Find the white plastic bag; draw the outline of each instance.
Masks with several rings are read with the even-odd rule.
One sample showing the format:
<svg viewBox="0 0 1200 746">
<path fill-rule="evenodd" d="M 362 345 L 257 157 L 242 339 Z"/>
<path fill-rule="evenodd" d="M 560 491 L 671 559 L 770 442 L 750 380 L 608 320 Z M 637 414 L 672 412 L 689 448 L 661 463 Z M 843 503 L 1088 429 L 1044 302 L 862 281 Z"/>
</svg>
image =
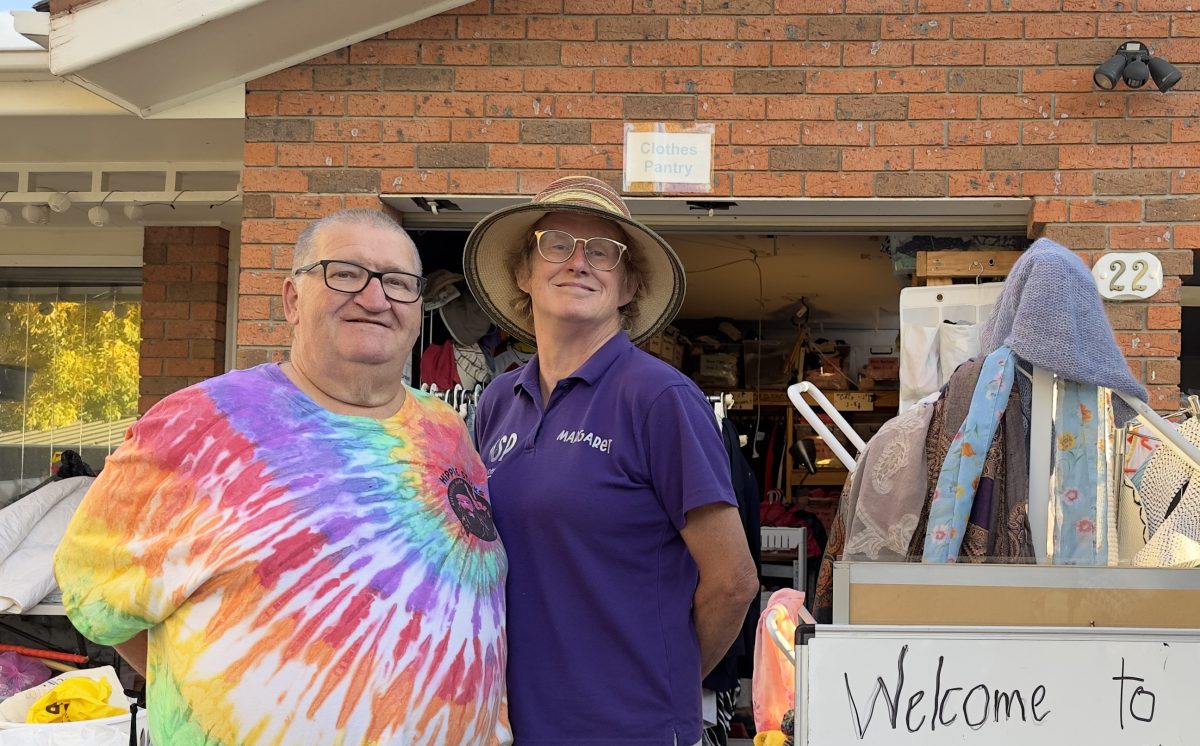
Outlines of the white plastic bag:
<svg viewBox="0 0 1200 746">
<path fill-rule="evenodd" d="M 0 746 L 124 746 L 129 743 L 128 727 L 88 723 L 76 724 L 57 724 L 25 727 L 8 730 L 0 730 Z"/>
</svg>

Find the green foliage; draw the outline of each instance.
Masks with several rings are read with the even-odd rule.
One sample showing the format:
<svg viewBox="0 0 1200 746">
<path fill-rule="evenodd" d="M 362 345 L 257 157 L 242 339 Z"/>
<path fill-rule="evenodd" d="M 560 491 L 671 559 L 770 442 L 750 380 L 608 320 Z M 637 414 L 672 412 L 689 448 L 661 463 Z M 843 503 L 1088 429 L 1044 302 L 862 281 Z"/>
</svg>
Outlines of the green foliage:
<svg viewBox="0 0 1200 746">
<path fill-rule="evenodd" d="M 19 367 L 28 366 L 32 373 L 24 402 L 0 401 L 0 431 L 21 430 L 38 431 L 79 422 L 99 422 L 112 421 L 137 414 L 139 378 L 140 303 L 102 304 L 61 301 L 52 303 L 14 302 L 0 303 L 0 364 Z"/>
</svg>

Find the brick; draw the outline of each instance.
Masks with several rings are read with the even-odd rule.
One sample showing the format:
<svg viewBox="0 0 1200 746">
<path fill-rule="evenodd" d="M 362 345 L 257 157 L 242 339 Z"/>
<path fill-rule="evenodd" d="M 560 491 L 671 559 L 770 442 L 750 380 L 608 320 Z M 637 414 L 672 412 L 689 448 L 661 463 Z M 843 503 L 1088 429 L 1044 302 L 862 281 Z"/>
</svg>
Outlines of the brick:
<svg viewBox="0 0 1200 746">
<path fill-rule="evenodd" d="M 1070 205 L 1070 221 L 1075 223 L 1088 222 L 1125 223 L 1141 221 L 1144 203 L 1140 200 L 1097 199 L 1073 200 Z"/>
<path fill-rule="evenodd" d="M 914 8 L 913 0 L 846 0 L 846 14 L 876 14 L 912 12 Z"/>
<path fill-rule="evenodd" d="M 1112 226 L 1109 230 L 1109 246 L 1114 249 L 1152 249 L 1171 248 L 1171 227 L 1160 225 L 1146 225 L 1144 226 Z"/>
<path fill-rule="evenodd" d="M 613 68 L 602 68 L 595 71 L 595 90 L 599 93 L 641 93 L 645 94 L 662 93 L 664 86 L 664 75 L 662 71 L 647 69 Z"/>
<path fill-rule="evenodd" d="M 1031 15 L 1026 18 L 1024 30 L 1026 38 L 1034 39 L 1043 38 L 1078 38 L 1089 39 L 1096 36 L 1096 23 L 1094 17 L 1083 15 L 1072 15 L 1060 13 L 1048 13 L 1050 14 Z"/>
<path fill-rule="evenodd" d="M 953 19 L 952 34 L 957 39 L 1016 39 L 1023 37 L 1023 18 L 1018 16 L 996 15 L 958 15 Z"/>
<path fill-rule="evenodd" d="M 981 66 L 984 61 L 984 43 L 980 41 L 970 41 L 957 40 L 953 41 L 918 41 L 913 43 L 913 64 L 932 66 L 936 65 L 975 66 Z"/>
<path fill-rule="evenodd" d="M 314 90 L 377 90 L 380 86 L 381 74 L 378 68 L 359 66 L 325 66 L 317 68 L 314 72 Z"/>
<path fill-rule="evenodd" d="M 1125 110 L 1127 94 L 1102 94 L 1093 92 L 1089 94 L 1060 94 L 1055 97 L 1054 110 L 1056 117 L 1063 117 L 1084 119 L 1107 118 L 1119 118 L 1125 116 Z"/>
<path fill-rule="evenodd" d="M 1140 145 L 1134 144 L 1132 148 L 1132 165 L 1136 168 L 1200 167 L 1200 148 L 1192 144 L 1164 144 Z"/>
<path fill-rule="evenodd" d="M 1123 145 L 1062 145 L 1059 152 L 1059 165 L 1065 169 L 1081 169 L 1085 168 L 1102 169 L 1129 168 L 1130 164 L 1130 147 Z"/>
<path fill-rule="evenodd" d="M 1029 69 L 1024 71 L 1021 89 L 1025 93 L 1040 92 L 1086 92 L 1091 91 L 1094 85 L 1092 71 L 1079 68 L 1071 69 Z"/>
<path fill-rule="evenodd" d="M 1190 77 L 1200 68 L 1184 66 L 1180 69 L 1186 77 L 1170 91 L 1170 96 L 1157 95 L 1152 98 L 1141 96 L 1131 97 L 1129 103 L 1129 115 L 1135 117 L 1176 117 L 1194 122 L 1200 115 L 1200 93 L 1185 92 L 1190 88 L 1200 87 L 1200 81 Z M 1149 93 L 1154 91 L 1151 81 L 1145 90 Z"/>
<path fill-rule="evenodd" d="M 845 171 L 907 171 L 911 169 L 914 163 L 912 148 L 906 147 L 868 147 L 864 148 L 842 148 L 841 168 Z"/>
<path fill-rule="evenodd" d="M 152 320 L 185 320 L 190 318 L 190 304 L 185 302 L 164 302 L 160 303 L 147 303 L 142 306 L 142 318 Z"/>
<path fill-rule="evenodd" d="M 769 0 L 702 0 L 702 9 L 704 13 L 713 14 L 753 15 L 771 14 L 773 3 Z"/>
<path fill-rule="evenodd" d="M 879 17 L 855 16 L 829 17 L 815 16 L 810 18 L 808 24 L 808 40 L 860 40 L 873 41 L 881 38 L 881 21 Z"/>
<path fill-rule="evenodd" d="M 766 93 L 788 95 L 797 95 L 805 92 L 806 74 L 804 70 L 785 70 L 772 69 L 768 70 L 734 70 L 733 89 L 734 93 Z"/>
<path fill-rule="evenodd" d="M 461 39 L 523 39 L 525 35 L 525 20 L 521 18 L 512 18 L 495 15 L 463 17 L 458 18 L 457 37 Z"/>
<path fill-rule="evenodd" d="M 702 96 L 697 99 L 697 117 L 701 119 L 764 120 L 766 110 L 766 97 L 762 96 Z"/>
<path fill-rule="evenodd" d="M 307 191 L 315 193 L 352 193 L 375 192 L 379 185 L 379 170 L 368 169 L 348 170 L 333 169 L 329 170 L 321 169 L 307 172 L 308 186 Z"/>
<path fill-rule="evenodd" d="M 313 134 L 312 121 L 300 119 L 247 119 L 245 125 L 245 142 L 302 142 L 311 141 Z"/>
<path fill-rule="evenodd" d="M 922 13 L 953 13 L 957 14 L 968 13 L 979 13 L 988 11 L 988 0 L 919 0 L 917 10 Z"/>
<path fill-rule="evenodd" d="M 946 75 L 944 70 L 937 69 L 915 68 L 917 69 L 877 71 L 875 75 L 875 89 L 877 93 L 934 93 L 946 91 Z"/>
<path fill-rule="evenodd" d="M 945 135 L 946 125 L 940 122 L 879 122 L 874 125 L 875 144 L 883 146 L 894 145 L 945 145 Z"/>
<path fill-rule="evenodd" d="M 494 65 L 515 65 L 522 66 L 584 64 L 592 65 L 611 64 L 598 61 L 613 53 L 621 57 L 620 48 L 625 47 L 624 58 L 627 63 L 627 45 L 585 45 L 595 48 L 588 62 L 573 61 L 568 53 L 568 49 L 579 50 L 580 44 L 562 44 L 552 41 L 523 41 L 519 42 L 496 42 L 491 45 L 490 62 Z"/>
<path fill-rule="evenodd" d="M 615 145 L 566 145 L 559 147 L 559 165 L 562 169 L 585 170 L 610 170 L 622 168 L 622 149 Z"/>
<path fill-rule="evenodd" d="M 305 218 L 310 219 L 322 217 L 337 211 L 342 206 L 340 197 L 334 196 L 306 195 L 299 196 L 287 195 L 280 195 L 274 199 L 274 216 L 280 218 Z M 265 262 L 260 258 L 258 266 L 272 267 L 269 257 Z M 244 268 L 253 265 L 247 265 L 243 260 L 242 264 Z"/>
<path fill-rule="evenodd" d="M 1181 364 L 1179 360 L 1167 360 L 1157 359 L 1146 361 L 1146 374 L 1145 383 L 1150 384 L 1180 384 L 1180 378 Z"/>
<path fill-rule="evenodd" d="M 239 347 L 246 345 L 283 346 L 290 343 L 291 335 L 291 325 L 268 322 L 242 321 L 237 324 L 237 343 Z"/>
<path fill-rule="evenodd" d="M 286 116 L 304 115 L 325 116 L 343 115 L 345 111 L 344 95 L 333 93 L 295 93 L 289 92 L 280 94 L 278 109 L 280 114 Z"/>
<path fill-rule="evenodd" d="M 245 192 L 306 192 L 308 181 L 304 173 L 297 171 L 283 171 L 275 168 L 267 169 L 257 169 L 245 168 L 242 175 L 242 187 Z"/>
<path fill-rule="evenodd" d="M 759 173 L 753 172 L 737 172 L 732 176 L 735 195 L 742 197 L 759 196 L 782 197 L 794 197 L 803 194 L 803 175 L 796 172 Z"/>
<path fill-rule="evenodd" d="M 603 67 L 627 67 L 631 60 L 629 44 L 607 43 L 572 43 L 562 45 L 562 64 L 566 66 Z"/>
<path fill-rule="evenodd" d="M 243 147 L 243 164 L 247 166 L 271 166 L 275 165 L 275 158 L 276 146 L 271 143 L 258 143 L 246 142 Z"/>
<path fill-rule="evenodd" d="M 839 160 L 840 149 L 836 147 L 786 146 L 769 148 L 769 168 L 774 171 L 837 171 L 839 167 Z"/>
<path fill-rule="evenodd" d="M 1019 80 L 1019 71 L 1015 69 L 957 69 L 950 72 L 948 80 L 948 91 L 953 92 L 963 93 L 970 92 L 1013 93 L 1018 92 Z"/>
<path fill-rule="evenodd" d="M 1106 231 L 1104 227 L 1099 225 L 1069 225 L 1055 224 L 1046 226 L 1043 236 L 1056 241 L 1075 250 L 1107 249 Z"/>
<path fill-rule="evenodd" d="M 348 94 L 346 102 L 347 114 L 351 116 L 412 117 L 415 112 L 415 98 L 412 94 L 389 93 L 373 93 L 369 94 Z"/>
<path fill-rule="evenodd" d="M 985 168 L 992 170 L 1051 170 L 1059 166 L 1059 157 L 1058 146 L 1049 145 L 1047 146 L 1005 146 L 990 148 L 985 156 Z"/>
<path fill-rule="evenodd" d="M 1146 220 L 1150 222 L 1200 222 L 1200 197 L 1171 197 L 1173 198 L 1148 200 L 1146 204 Z"/>
<path fill-rule="evenodd" d="M 802 16 L 754 16 L 738 18 L 736 36 L 740 40 L 779 41 L 794 41 L 803 40 L 806 36 L 806 18 Z"/>
<path fill-rule="evenodd" d="M 490 4 L 489 0 L 474 0 L 474 1 L 442 12 L 447 14 L 460 15 L 487 15 L 490 11 Z"/>
<path fill-rule="evenodd" d="M 1147 310 L 1146 328 L 1153 330 L 1179 330 L 1181 326 L 1181 307 L 1176 305 L 1152 305 Z"/>
<path fill-rule="evenodd" d="M 434 42 L 422 44 L 420 50 L 420 62 L 424 65 L 444 65 L 450 67 L 464 65 L 485 65 L 489 63 L 489 54 L 491 47 L 487 42 Z"/>
<path fill-rule="evenodd" d="M 819 70 L 808 72 L 806 79 L 806 93 L 813 94 L 866 94 L 873 93 L 875 83 L 874 72 L 869 70 Z"/>
<path fill-rule="evenodd" d="M 951 30 L 951 20 L 946 18 L 933 15 L 900 15 L 883 17 L 881 26 L 880 39 L 914 39 L 918 40 L 935 39 L 949 39 Z"/>
<path fill-rule="evenodd" d="M 483 95 L 475 94 L 449 94 L 443 95 L 430 94 L 415 96 L 415 112 L 418 117 L 468 117 L 491 116 L 491 114 L 485 114 L 485 100 Z"/>
<path fill-rule="evenodd" d="M 1013 41 L 990 41 L 985 44 L 985 64 L 991 66 L 1015 66 L 1052 65 L 1056 64 L 1056 44 L 1051 41 L 1044 42 L 1040 41 L 1019 42 Z"/>
<path fill-rule="evenodd" d="M 583 141 L 595 144 L 619 144 L 624 143 L 624 121 L 595 121 L 590 124 L 590 139 Z M 723 128 L 722 124 L 715 126 L 718 132 Z"/>
<path fill-rule="evenodd" d="M 532 68 L 524 71 L 524 90 L 529 93 L 550 92 L 562 92 L 581 93 L 593 90 L 594 72 L 590 69 L 544 68 Z"/>
<path fill-rule="evenodd" d="M 660 40 L 667 37 L 667 21 L 666 17 L 650 16 L 607 16 L 598 18 L 596 28 L 597 38 L 601 40 Z"/>
<path fill-rule="evenodd" d="M 1174 142 L 1200 142 L 1200 121 L 1193 119 L 1189 119 L 1181 121 L 1175 121 L 1171 122 L 1170 140 Z"/>
<path fill-rule="evenodd" d="M 619 119 L 623 116 L 625 98 L 621 96 L 600 96 L 559 96 L 556 100 L 556 106 L 553 113 L 560 118 Z"/>
<path fill-rule="evenodd" d="M 951 122 L 949 126 L 949 144 L 1016 144 L 1019 140 L 1019 123 L 1012 121 L 984 121 L 982 122 Z"/>
<path fill-rule="evenodd" d="M 1113 303 L 1104 303 L 1104 308 L 1110 326 L 1115 330 L 1140 330 L 1146 327 L 1146 308 L 1145 304 Z"/>
<path fill-rule="evenodd" d="M 1191 276 L 1194 270 L 1194 251 L 1178 245 L 1178 240 L 1176 240 L 1177 250 L 1159 250 L 1154 253 L 1160 259 L 1163 269 L 1164 275 Z"/>
<path fill-rule="evenodd" d="M 1097 172 L 1095 176 L 1095 194 L 1100 195 L 1141 195 L 1166 194 L 1169 190 L 1169 175 L 1167 171 L 1117 170 Z"/>
<path fill-rule="evenodd" d="M 886 96 L 868 95 L 866 96 L 838 96 L 837 101 L 837 117 L 841 119 L 864 120 L 905 120 L 908 116 L 908 98 L 901 96 Z"/>
<path fill-rule="evenodd" d="M 517 145 L 495 144 L 489 147 L 488 151 L 487 166 L 494 168 L 555 168 L 557 157 L 555 148 L 551 145 Z"/>
<path fill-rule="evenodd" d="M 343 47 L 306 61 L 307 65 L 340 65 L 347 64 L 349 60 L 348 51 L 350 47 Z"/>
<path fill-rule="evenodd" d="M 913 43 L 905 41 L 877 41 L 868 42 L 847 42 L 843 44 L 843 57 L 842 64 L 847 67 L 907 67 L 913 64 Z"/>
<path fill-rule="evenodd" d="M 809 197 L 868 197 L 873 196 L 873 175 L 865 173 L 819 173 L 806 174 L 805 181 L 805 194 Z"/>
<path fill-rule="evenodd" d="M 1135 15 L 1129 13 L 1111 14 L 1103 14 L 1097 17 L 1097 37 L 1104 37 L 1126 39 L 1154 39 L 1170 36 L 1170 17 L 1163 15 L 1146 15 L 1139 3 L 1139 14 Z"/>
<path fill-rule="evenodd" d="M 734 70 L 700 70 L 672 69 L 664 71 L 664 91 L 668 93 L 713 94 L 733 93 Z"/>
<path fill-rule="evenodd" d="M 1115 336 L 1119 346 L 1127 357 L 1178 357 L 1181 351 L 1181 342 L 1179 333 L 1167 332 L 1141 332 L 1117 332 Z"/>
<path fill-rule="evenodd" d="M 144 351 L 140 353 L 139 366 L 139 372 L 143 379 L 160 376 L 162 371 L 163 360 L 159 359 L 150 359 L 146 357 Z M 139 410 L 144 413 L 146 409 Z M 144 339 L 143 341 L 143 349 L 144 347 Z"/>
<path fill-rule="evenodd" d="M 456 32 L 455 17 L 447 15 L 439 15 L 425 18 L 387 32 L 387 39 L 409 39 L 420 40 L 453 39 Z"/>
<path fill-rule="evenodd" d="M 714 67 L 765 67 L 770 64 L 771 54 L 771 45 L 764 42 L 751 42 L 733 41 L 731 42 L 706 42 L 701 44 L 701 64 Z"/>
<path fill-rule="evenodd" d="M 953 172 L 948 175 L 949 179 L 949 196 L 958 197 L 990 197 L 1013 196 L 1020 194 L 1020 174 L 1015 172 L 961 173 Z"/>
<path fill-rule="evenodd" d="M 243 198 L 243 204 L 242 213 L 243 217 L 258 218 L 272 217 L 274 214 L 273 202 L 271 196 L 267 194 L 246 194 Z"/>
<path fill-rule="evenodd" d="M 533 143 L 580 144 L 589 142 L 591 134 L 588 122 L 548 120 L 543 121 L 531 120 L 520 121 L 521 141 L 527 143 Z"/>
<path fill-rule="evenodd" d="M 630 57 L 630 61 L 633 66 L 662 67 L 699 66 L 701 56 L 699 44 L 684 42 L 648 42 L 632 46 Z"/>
<path fill-rule="evenodd" d="M 1194 169 L 1191 170 L 1181 169 L 1170 173 L 1170 192 L 1178 194 L 1193 194 L 1200 193 L 1200 170 Z"/>
<path fill-rule="evenodd" d="M 579 18 L 571 17 L 552 16 L 548 17 L 527 17 L 527 28 L 526 35 L 528 39 L 535 40 L 579 41 L 592 40 L 596 38 L 596 20 L 592 18 Z"/>
<path fill-rule="evenodd" d="M 336 167 L 344 165 L 344 146 L 340 145 L 314 144 L 297 144 L 285 143 L 278 146 L 278 166 L 313 166 Z"/>
<path fill-rule="evenodd" d="M 1092 123 L 1083 120 L 1063 119 L 1051 119 L 1049 120 L 1033 120 L 1021 123 L 1021 133 L 1022 143 L 1027 145 L 1046 144 L 1073 144 L 1090 143 L 1092 139 Z"/>
<path fill-rule="evenodd" d="M 387 122 L 383 139 L 401 142 L 444 142 L 449 140 L 451 131 L 450 123 L 444 120 L 423 119 L 425 120 L 391 120 Z"/>
<path fill-rule="evenodd" d="M 143 339 L 140 346 L 140 353 L 143 358 L 183 358 L 187 357 L 189 350 L 188 340 L 155 340 Z"/>
<path fill-rule="evenodd" d="M 562 0 L 495 0 L 492 4 L 492 12 L 496 14 L 518 14 L 522 15 L 547 13 L 552 14 L 562 13 L 563 5 Z"/>
<path fill-rule="evenodd" d="M 295 90 L 310 90 L 312 86 L 312 68 L 305 66 L 296 66 L 286 68 L 259 78 L 246 82 L 246 90 L 251 91 L 265 90 L 270 91 Z"/>
<path fill-rule="evenodd" d="M 1081 65 L 1093 68 L 1113 55 L 1116 45 L 1110 40 L 1072 39 L 1066 39 L 1058 42 L 1058 65 Z"/>
<path fill-rule="evenodd" d="M 500 142 L 515 143 L 520 141 L 520 122 L 513 120 L 487 119 L 472 120 L 456 119 L 451 122 L 451 139 L 457 142 Z"/>
<path fill-rule="evenodd" d="M 913 95 L 908 98 L 908 118 L 915 120 L 926 119 L 976 119 L 978 115 L 978 97 L 969 95 Z"/>
<path fill-rule="evenodd" d="M 982 119 L 1025 119 L 1048 118 L 1053 106 L 1051 97 L 1043 95 L 1036 96 L 1014 95 L 986 95 L 980 97 L 981 115 Z"/>
<path fill-rule="evenodd" d="M 415 147 L 410 144 L 353 144 L 349 146 L 348 165 L 355 167 L 413 167 L 415 158 Z"/>
<path fill-rule="evenodd" d="M 843 12 L 844 6 L 843 0 L 775 0 L 775 12 L 782 14 L 788 13 L 803 14 L 835 14 Z"/>
<path fill-rule="evenodd" d="M 865 146 L 870 144 L 870 126 L 863 122 L 810 122 L 804 124 L 801 128 L 802 143 L 806 145 L 838 145 Z"/>
<path fill-rule="evenodd" d="M 874 194 L 879 197 L 943 197 L 948 195 L 948 184 L 946 175 L 942 174 L 885 172 L 874 175 Z"/>
<path fill-rule="evenodd" d="M 624 116 L 628 119 L 676 120 L 687 120 L 694 119 L 696 115 L 696 99 L 691 96 L 626 96 L 624 102 Z"/>
<path fill-rule="evenodd" d="M 771 45 L 771 65 L 775 67 L 839 67 L 842 53 L 841 44 L 824 41 L 822 42 L 776 42 Z"/>
<path fill-rule="evenodd" d="M 460 91 L 518 92 L 522 90 L 523 71 L 516 68 L 484 68 L 462 67 L 454 70 L 454 89 Z"/>
<path fill-rule="evenodd" d="M 732 125 L 731 141 L 733 144 L 748 145 L 799 145 L 801 141 L 801 129 L 798 123 L 790 122 L 740 122 Z"/>
<path fill-rule="evenodd" d="M 257 117 L 274 116 L 277 112 L 277 94 L 273 93 L 247 93 L 245 97 L 245 113 L 246 117 Z"/>
<path fill-rule="evenodd" d="M 1034 203 L 1030 213 L 1029 224 L 1044 226 L 1050 223 L 1062 223 L 1067 222 L 1069 201 L 1062 199 L 1038 199 Z"/>
<path fill-rule="evenodd" d="M 713 169 L 718 170 L 745 171 L 763 171 L 769 168 L 769 148 L 761 147 L 729 146 L 722 146 L 714 148 L 713 161 Z"/>
<path fill-rule="evenodd" d="M 942 170 L 948 171 L 965 170 L 979 170 L 983 168 L 984 158 L 984 147 L 959 147 L 923 148 L 915 148 L 915 156 L 914 169 L 923 171 Z"/>
<path fill-rule="evenodd" d="M 710 40 L 733 39 L 737 32 L 737 19 L 727 16 L 695 15 L 693 16 L 678 16 L 668 18 L 666 36 L 670 39 L 701 40 Z"/>
<path fill-rule="evenodd" d="M 772 120 L 805 120 L 812 121 L 833 120 L 836 115 L 835 100 L 831 97 L 807 96 L 803 97 L 767 97 L 767 119 Z"/>
<path fill-rule="evenodd" d="M 447 192 L 450 188 L 449 172 L 440 170 L 435 171 L 426 169 L 417 171 L 403 170 L 392 170 L 380 171 L 379 191 L 403 192 L 408 191 L 435 192 Z"/>
<path fill-rule="evenodd" d="M 483 144 L 469 143 L 457 143 L 453 144 L 422 144 L 417 147 L 415 165 L 419 168 L 480 168 L 488 165 L 487 146 Z"/>
<path fill-rule="evenodd" d="M 372 142 L 380 140 L 382 130 L 380 121 L 365 119 L 318 119 L 313 122 L 313 139 L 318 142 Z"/>
</svg>

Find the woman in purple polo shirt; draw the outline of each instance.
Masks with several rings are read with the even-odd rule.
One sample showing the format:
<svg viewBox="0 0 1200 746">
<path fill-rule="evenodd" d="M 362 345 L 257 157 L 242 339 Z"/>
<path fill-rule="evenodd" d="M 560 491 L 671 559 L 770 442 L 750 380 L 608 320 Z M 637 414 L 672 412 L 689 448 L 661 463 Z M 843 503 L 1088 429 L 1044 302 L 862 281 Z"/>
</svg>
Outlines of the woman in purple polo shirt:
<svg viewBox="0 0 1200 746">
<path fill-rule="evenodd" d="M 553 182 L 529 204 L 505 208 L 481 220 L 468 238 L 464 259 L 467 283 L 489 316 L 517 339 L 536 343 L 538 352 L 526 366 L 496 378 L 484 393 L 477 411 L 477 438 L 488 473 L 495 522 L 508 552 L 508 685 L 510 717 L 518 746 L 552 745 L 691 746 L 701 740 L 701 679 L 722 658 L 738 631 L 759 584 L 739 518 L 718 426 L 701 392 L 686 376 L 634 346 L 663 330 L 682 304 L 685 281 L 679 258 L 661 237 L 631 218 L 627 207 L 611 186 L 590 177 L 567 177 Z"/>
</svg>

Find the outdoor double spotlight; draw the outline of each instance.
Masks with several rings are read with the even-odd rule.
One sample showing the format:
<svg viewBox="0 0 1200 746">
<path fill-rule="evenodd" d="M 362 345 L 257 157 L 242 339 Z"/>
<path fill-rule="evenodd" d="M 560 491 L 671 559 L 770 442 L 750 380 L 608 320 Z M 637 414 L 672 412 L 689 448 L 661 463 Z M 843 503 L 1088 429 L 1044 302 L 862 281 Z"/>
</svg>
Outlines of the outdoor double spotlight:
<svg viewBox="0 0 1200 746">
<path fill-rule="evenodd" d="M 1119 47 L 1114 55 L 1095 69 L 1093 77 L 1096 85 L 1104 90 L 1112 90 L 1122 79 L 1128 88 L 1136 89 L 1142 87 L 1151 78 L 1161 92 L 1166 92 L 1182 79 L 1180 71 L 1165 59 L 1151 56 L 1145 45 L 1136 41 L 1128 41 Z"/>
</svg>

